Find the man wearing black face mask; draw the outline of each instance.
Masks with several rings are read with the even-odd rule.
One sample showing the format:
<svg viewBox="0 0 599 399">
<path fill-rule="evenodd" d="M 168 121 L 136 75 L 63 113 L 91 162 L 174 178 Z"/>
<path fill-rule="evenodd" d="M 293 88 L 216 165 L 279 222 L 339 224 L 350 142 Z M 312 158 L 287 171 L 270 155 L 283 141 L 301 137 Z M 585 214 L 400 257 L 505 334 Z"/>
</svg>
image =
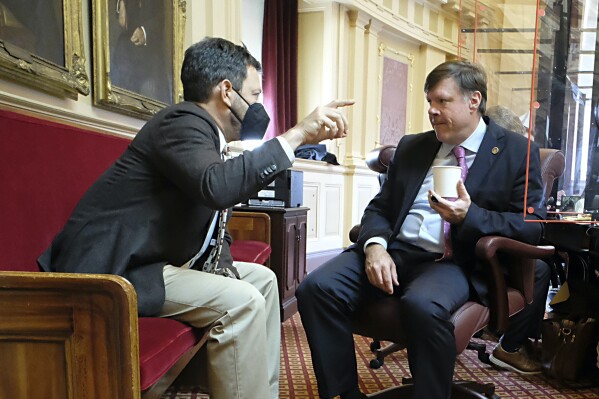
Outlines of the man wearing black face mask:
<svg viewBox="0 0 599 399">
<path fill-rule="evenodd" d="M 241 119 L 236 113 L 232 111 L 233 116 L 241 123 L 240 136 L 240 140 L 261 140 L 267 130 L 270 119 L 263 105 L 259 103 L 250 104 L 242 97 L 236 89 L 235 91 L 248 106 L 245 116 Z"/>
<path fill-rule="evenodd" d="M 273 272 L 260 265 L 232 261 L 229 249 L 228 235 L 222 235 L 227 208 L 243 201 L 268 184 L 276 174 L 292 165 L 293 151 L 297 146 L 346 136 L 348 128 L 346 119 L 338 108 L 351 105 L 353 101 L 337 101 L 317 108 L 293 128 L 254 150 L 225 161 L 221 155 L 227 142 L 250 136 L 262 138 L 268 125 L 268 116 L 257 101 L 261 91 L 260 64 L 246 49 L 223 39 L 207 38 L 186 50 L 181 74 L 185 101 L 163 110 L 143 127 L 123 154 L 86 193 L 51 246 L 37 261 L 45 271 L 119 274 L 128 279 L 137 291 L 139 314 L 177 318 L 197 327 L 210 327 L 210 336 L 207 343 L 208 377 L 211 398 L 278 398 L 280 324 L 277 285 Z"/>
</svg>

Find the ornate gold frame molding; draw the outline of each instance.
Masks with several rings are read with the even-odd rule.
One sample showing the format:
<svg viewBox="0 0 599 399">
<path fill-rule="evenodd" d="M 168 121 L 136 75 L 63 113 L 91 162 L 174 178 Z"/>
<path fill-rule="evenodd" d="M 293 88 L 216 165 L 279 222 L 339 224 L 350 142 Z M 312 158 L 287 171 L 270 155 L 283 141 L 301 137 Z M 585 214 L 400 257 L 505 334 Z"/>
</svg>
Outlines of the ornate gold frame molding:
<svg viewBox="0 0 599 399">
<path fill-rule="evenodd" d="M 0 38 L 0 75 L 12 80 L 56 96 L 72 98 L 76 100 L 79 94 L 88 95 L 90 91 L 89 77 L 86 72 L 86 64 L 82 28 L 81 0 L 63 0 L 64 32 L 64 51 L 65 67 L 57 65 L 41 57 L 31 53 Z"/>
<path fill-rule="evenodd" d="M 109 15 L 108 0 L 92 0 L 93 27 L 92 32 L 94 66 L 93 70 L 94 80 L 94 104 L 100 107 L 139 118 L 148 119 L 168 104 L 132 91 L 113 85 L 110 78 Z M 183 46 L 187 4 L 185 0 L 171 0 L 173 9 L 173 30 L 172 34 L 173 42 L 171 58 L 172 58 L 173 78 L 172 86 L 173 90 L 172 99 L 173 103 L 181 101 L 183 97 L 183 91 L 179 76 L 183 55 Z M 168 54 L 163 55 L 168 58 Z"/>
</svg>

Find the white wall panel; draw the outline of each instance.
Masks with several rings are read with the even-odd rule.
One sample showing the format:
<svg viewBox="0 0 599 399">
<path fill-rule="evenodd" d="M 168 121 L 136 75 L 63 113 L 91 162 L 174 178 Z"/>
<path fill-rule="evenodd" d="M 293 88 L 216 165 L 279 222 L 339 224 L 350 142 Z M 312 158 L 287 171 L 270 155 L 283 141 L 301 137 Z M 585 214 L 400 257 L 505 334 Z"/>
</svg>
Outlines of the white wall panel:
<svg viewBox="0 0 599 399">
<path fill-rule="evenodd" d="M 372 185 L 360 185 L 357 194 L 357 204 L 358 210 L 357 214 L 358 214 L 360 218 L 369 202 L 374 197 Z"/>
<path fill-rule="evenodd" d="M 340 211 L 342 208 L 342 200 L 341 195 L 342 189 L 342 185 L 338 184 L 336 185 L 326 185 L 325 192 L 324 206 L 325 212 L 325 218 L 324 235 L 328 237 L 332 236 L 337 237 L 342 234 L 341 227 L 342 215 Z"/>
<path fill-rule="evenodd" d="M 378 191 L 378 181 L 375 174 L 365 167 L 351 170 L 355 172 L 348 177 L 348 168 L 340 166 L 333 166 L 320 162 L 304 160 L 295 160 L 294 169 L 303 171 L 304 191 L 304 201 L 303 205 L 310 208 L 308 212 L 308 232 L 307 253 L 325 252 L 342 248 L 348 245 L 348 232 L 351 227 L 360 220 L 363 210 L 370 200 Z M 356 189 L 348 189 L 348 183 Z"/>
<path fill-rule="evenodd" d="M 319 215 L 320 214 L 319 209 L 318 202 L 319 198 L 319 185 L 312 183 L 306 183 L 304 180 L 303 197 L 303 206 L 310 208 L 308 212 L 307 219 L 307 235 L 308 239 L 316 239 L 319 224 L 318 221 L 320 220 Z"/>
</svg>

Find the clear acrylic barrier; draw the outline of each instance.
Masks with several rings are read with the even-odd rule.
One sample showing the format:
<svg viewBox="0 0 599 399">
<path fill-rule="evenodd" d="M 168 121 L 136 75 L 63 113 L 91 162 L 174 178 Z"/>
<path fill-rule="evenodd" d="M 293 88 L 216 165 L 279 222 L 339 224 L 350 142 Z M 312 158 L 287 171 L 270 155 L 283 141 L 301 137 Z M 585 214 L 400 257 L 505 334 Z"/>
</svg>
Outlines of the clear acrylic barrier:
<svg viewBox="0 0 599 399">
<path fill-rule="evenodd" d="M 599 114 L 599 60 L 595 56 L 597 48 L 598 0 L 570 0 L 548 1 L 532 0 L 480 1 L 453 0 L 460 3 L 459 56 L 484 66 L 488 76 L 488 108 L 497 105 L 505 106 L 517 114 L 528 131 L 528 137 L 542 147 L 558 149 L 564 153 L 566 161 L 564 174 L 554 186 L 549 201 L 550 210 L 547 221 L 589 223 L 599 219 L 599 140 L 598 130 Z"/>
</svg>

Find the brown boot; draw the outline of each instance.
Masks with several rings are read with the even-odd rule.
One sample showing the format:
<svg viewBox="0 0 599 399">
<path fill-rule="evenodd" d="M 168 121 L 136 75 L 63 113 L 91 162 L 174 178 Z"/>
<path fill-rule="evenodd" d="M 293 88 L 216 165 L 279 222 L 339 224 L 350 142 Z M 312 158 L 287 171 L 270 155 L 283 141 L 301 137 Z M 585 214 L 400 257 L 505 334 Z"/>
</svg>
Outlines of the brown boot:
<svg viewBox="0 0 599 399">
<path fill-rule="evenodd" d="M 528 356 L 523 346 L 516 352 L 511 353 L 506 351 L 498 344 L 493 351 L 492 355 L 490 357 L 490 361 L 494 364 L 502 368 L 514 371 L 521 374 L 528 375 L 538 374 L 542 372 L 542 367 L 540 363 Z"/>
</svg>

